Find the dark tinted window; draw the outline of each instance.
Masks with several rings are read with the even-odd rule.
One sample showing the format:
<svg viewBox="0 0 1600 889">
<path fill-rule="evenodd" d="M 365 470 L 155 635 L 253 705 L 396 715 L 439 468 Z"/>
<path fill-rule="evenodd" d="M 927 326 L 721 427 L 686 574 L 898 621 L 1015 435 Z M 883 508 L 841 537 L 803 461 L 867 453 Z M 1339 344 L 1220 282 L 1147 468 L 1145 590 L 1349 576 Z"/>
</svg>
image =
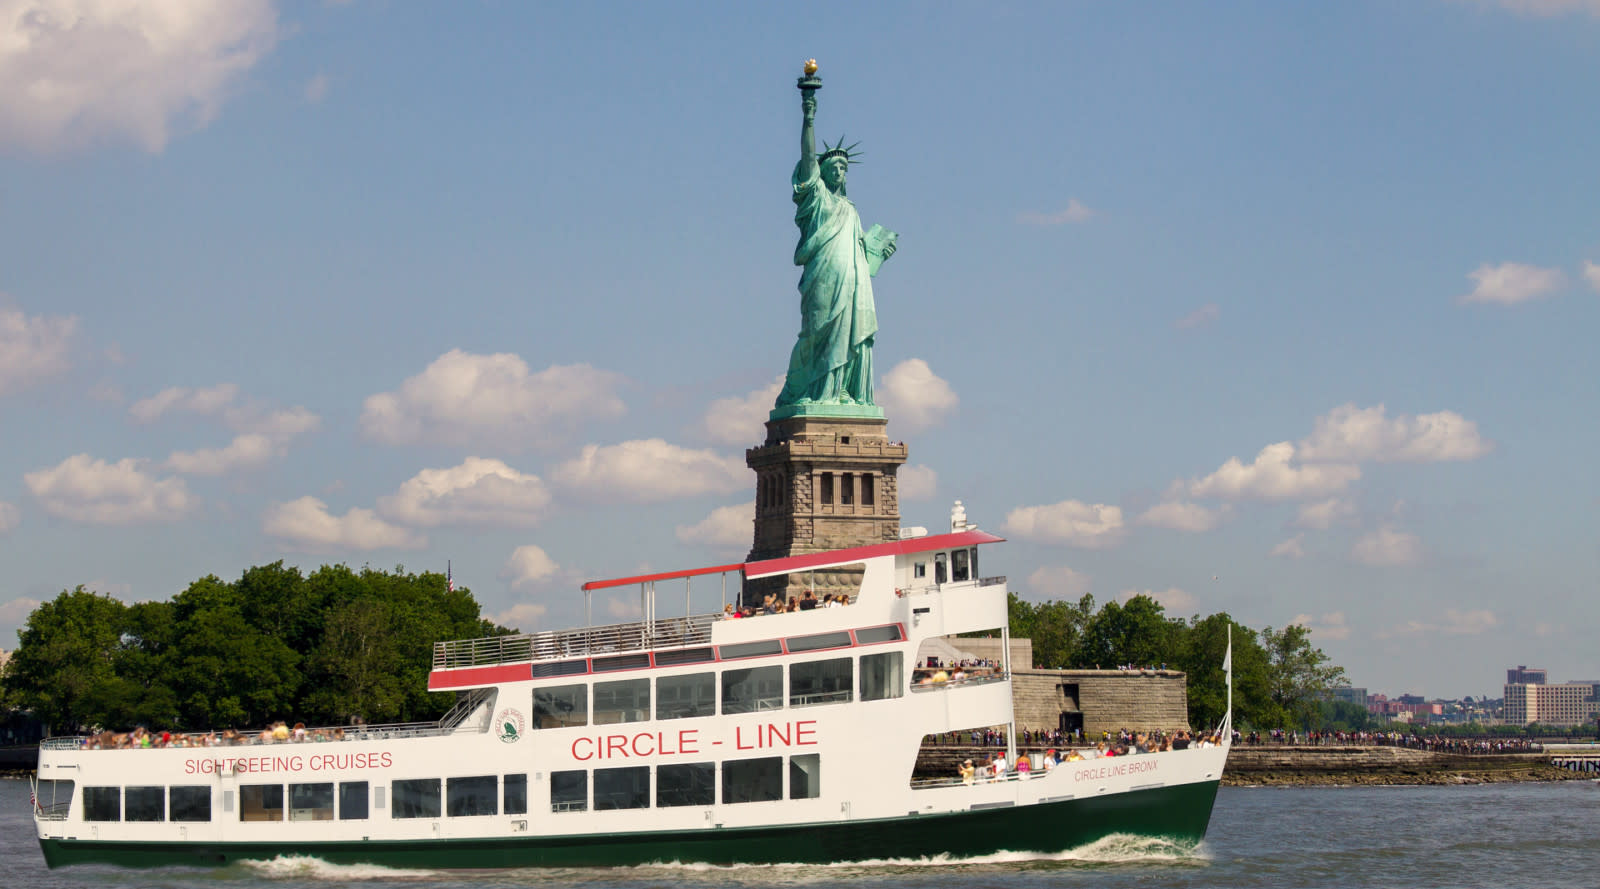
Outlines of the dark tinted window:
<svg viewBox="0 0 1600 889">
<path fill-rule="evenodd" d="M 207 822 L 211 820 L 211 787 L 203 785 L 195 786 L 174 786 L 169 788 L 169 808 L 170 820 L 174 822 Z"/>
<path fill-rule="evenodd" d="M 447 814 L 452 816 L 498 815 L 498 778 L 494 775 L 487 776 L 453 777 L 447 780 Z"/>
<path fill-rule="evenodd" d="M 506 815 L 527 814 L 527 774 L 505 774 L 503 781 L 503 810 Z"/>
<path fill-rule="evenodd" d="M 344 820 L 362 820 L 368 818 L 369 814 L 368 800 L 369 796 L 369 787 L 368 782 L 341 782 L 339 786 L 339 819 Z"/>
<path fill-rule="evenodd" d="M 656 806 L 661 807 L 692 806 L 701 805 L 708 806 L 714 803 L 715 768 L 713 762 L 684 764 L 662 765 L 657 768 Z"/>
<path fill-rule="evenodd" d="M 441 783 L 438 778 L 429 779 L 396 780 L 391 783 L 391 814 L 395 819 L 440 817 L 441 811 Z"/>
</svg>

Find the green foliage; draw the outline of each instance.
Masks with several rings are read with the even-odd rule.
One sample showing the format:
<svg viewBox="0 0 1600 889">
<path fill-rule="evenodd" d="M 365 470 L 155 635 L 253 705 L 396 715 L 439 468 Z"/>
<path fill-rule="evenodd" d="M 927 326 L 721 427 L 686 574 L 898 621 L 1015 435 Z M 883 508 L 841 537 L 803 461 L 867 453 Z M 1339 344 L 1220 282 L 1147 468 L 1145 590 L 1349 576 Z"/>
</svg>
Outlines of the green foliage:
<svg viewBox="0 0 1600 889">
<path fill-rule="evenodd" d="M 1331 664 L 1327 655 L 1309 643 L 1309 630 L 1300 626 L 1257 631 L 1241 625 L 1224 612 L 1185 620 L 1165 617 L 1163 606 L 1147 596 L 1135 596 L 1125 603 L 1107 602 L 1096 611 L 1093 596 L 1084 595 L 1075 603 L 1055 601 L 1033 604 L 1012 593 L 1008 601 L 1011 637 L 1032 639 L 1036 668 L 1109 668 L 1126 664 L 1149 666 L 1164 664 L 1187 673 L 1190 725 L 1211 727 L 1220 723 L 1227 706 L 1227 688 L 1222 665 L 1231 627 L 1233 648 L 1234 720 L 1240 726 L 1266 728 L 1324 724 L 1327 719 L 1320 705 L 1327 689 L 1345 685 L 1342 668 Z M 1358 714 L 1338 710 L 1329 712 L 1341 722 L 1356 724 Z"/>
<path fill-rule="evenodd" d="M 325 566 L 308 576 L 277 562 L 248 569 L 233 583 L 209 575 L 195 581 L 169 601 L 128 604 L 78 588 L 37 607 L 19 634 L 20 644 L 0 681 L 0 700 L 31 710 L 56 731 L 73 731 L 88 727 L 126 728 L 140 723 L 154 729 L 253 728 L 278 719 L 340 725 L 357 718 L 373 723 L 435 719 L 447 709 L 453 697 L 425 691 L 434 641 L 511 633 L 479 616 L 479 606 L 466 589 L 449 591 L 443 575 Z"/>
</svg>

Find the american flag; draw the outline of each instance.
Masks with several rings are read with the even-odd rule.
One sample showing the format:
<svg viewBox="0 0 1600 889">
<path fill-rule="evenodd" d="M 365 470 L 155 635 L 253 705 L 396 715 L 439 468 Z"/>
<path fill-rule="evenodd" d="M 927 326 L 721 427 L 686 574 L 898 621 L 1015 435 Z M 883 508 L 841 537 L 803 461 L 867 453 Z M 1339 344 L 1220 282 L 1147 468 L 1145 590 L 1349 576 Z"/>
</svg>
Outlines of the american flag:
<svg viewBox="0 0 1600 889">
<path fill-rule="evenodd" d="M 451 564 L 449 560 L 447 560 L 447 591 L 452 592 L 456 591 L 452 576 L 451 569 Z"/>
</svg>

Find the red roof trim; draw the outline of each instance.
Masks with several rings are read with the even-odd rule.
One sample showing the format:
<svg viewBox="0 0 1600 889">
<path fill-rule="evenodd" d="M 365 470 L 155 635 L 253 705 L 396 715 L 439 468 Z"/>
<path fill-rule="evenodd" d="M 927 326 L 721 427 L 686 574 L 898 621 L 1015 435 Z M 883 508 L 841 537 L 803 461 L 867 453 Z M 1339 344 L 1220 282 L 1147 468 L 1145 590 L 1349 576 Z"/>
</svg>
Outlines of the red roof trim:
<svg viewBox="0 0 1600 889">
<path fill-rule="evenodd" d="M 848 563 L 882 556 L 911 554 L 988 543 L 1003 542 L 1004 538 L 977 529 L 946 534 L 927 536 L 846 549 L 747 563 L 743 566 L 747 577 L 757 577 L 791 573 L 815 567 Z"/>
<path fill-rule="evenodd" d="M 740 570 L 745 567 L 743 563 L 733 563 L 733 564 L 628 577 L 615 579 L 591 581 L 583 585 L 582 589 L 587 591 L 661 580 L 667 580 Z"/>
<path fill-rule="evenodd" d="M 507 682 L 531 680 L 531 665 L 527 663 L 520 664 L 499 665 L 431 671 L 429 675 L 428 687 L 430 691 L 436 691 L 468 687 L 486 686 Z"/>
</svg>

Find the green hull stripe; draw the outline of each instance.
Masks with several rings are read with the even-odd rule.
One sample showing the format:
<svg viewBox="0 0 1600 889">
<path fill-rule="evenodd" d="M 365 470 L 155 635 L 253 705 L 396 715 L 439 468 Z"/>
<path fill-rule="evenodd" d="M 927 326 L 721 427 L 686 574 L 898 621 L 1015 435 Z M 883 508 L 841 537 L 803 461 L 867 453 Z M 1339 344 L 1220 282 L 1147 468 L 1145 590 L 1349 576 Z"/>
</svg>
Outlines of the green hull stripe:
<svg viewBox="0 0 1600 889">
<path fill-rule="evenodd" d="M 220 865 L 239 860 L 266 860 L 281 856 L 311 856 L 330 863 L 428 869 L 625 866 L 671 861 L 734 864 L 811 863 L 938 856 L 973 857 L 1002 851 L 1054 853 L 1081 846 L 1114 833 L 1168 838 L 1191 844 L 1204 837 L 1219 783 L 1205 782 L 1039 804 L 890 819 L 646 833 L 591 834 L 576 836 L 314 843 L 152 843 L 40 839 L 49 867 L 93 862 L 138 867 Z"/>
</svg>

